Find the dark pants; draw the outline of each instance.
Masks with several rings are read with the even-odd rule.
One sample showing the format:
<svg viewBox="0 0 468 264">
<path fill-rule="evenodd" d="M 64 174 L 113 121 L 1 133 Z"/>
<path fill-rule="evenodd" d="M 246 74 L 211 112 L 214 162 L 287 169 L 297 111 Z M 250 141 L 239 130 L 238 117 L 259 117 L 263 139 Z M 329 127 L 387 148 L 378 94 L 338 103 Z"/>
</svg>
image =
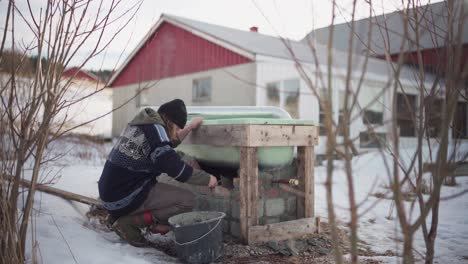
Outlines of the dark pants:
<svg viewBox="0 0 468 264">
<path fill-rule="evenodd" d="M 182 213 L 192 211 L 195 205 L 195 197 L 193 193 L 185 189 L 164 183 L 158 182 L 150 191 L 146 200 L 139 208 L 135 210 L 132 214 L 137 214 L 146 211 L 150 211 L 152 217 L 159 222 L 163 224 L 167 224 L 167 220 L 172 216 Z"/>
</svg>

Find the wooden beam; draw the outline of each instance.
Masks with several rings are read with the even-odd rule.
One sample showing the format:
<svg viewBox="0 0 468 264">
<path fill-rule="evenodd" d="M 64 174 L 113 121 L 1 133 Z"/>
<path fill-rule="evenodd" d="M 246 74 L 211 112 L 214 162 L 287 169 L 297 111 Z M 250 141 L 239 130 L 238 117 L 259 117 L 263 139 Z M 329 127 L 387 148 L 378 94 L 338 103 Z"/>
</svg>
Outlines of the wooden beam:
<svg viewBox="0 0 468 264">
<path fill-rule="evenodd" d="M 298 217 L 302 217 L 309 218 L 314 216 L 314 171 L 313 167 L 314 161 L 314 147 L 304 146 L 306 147 L 298 147 L 297 153 L 298 165 L 298 175 L 301 183 L 300 190 L 303 191 L 305 196 L 304 199 L 298 199 Z"/>
<path fill-rule="evenodd" d="M 101 201 L 92 198 L 77 194 L 58 189 L 56 188 L 41 184 L 37 184 L 35 188 L 39 191 L 43 192 L 60 197 L 64 199 L 78 202 L 90 205 L 95 205 L 101 207 L 102 205 Z M 31 182 L 27 180 L 23 179 L 20 180 L 20 185 L 21 185 L 28 188 L 31 186 Z M 6 176 L 6 180 L 12 181 L 15 179 L 11 176 Z"/>
<path fill-rule="evenodd" d="M 202 126 L 188 134 L 182 144 L 202 145 L 223 146 L 247 146 L 247 131 L 248 125 L 202 125 Z"/>
<path fill-rule="evenodd" d="M 257 150 L 254 146 L 253 148 L 249 147 L 248 151 L 251 152 L 247 155 L 249 155 L 250 159 L 248 179 L 249 192 L 248 197 L 249 195 L 249 221 L 248 226 L 254 226 L 259 224 L 258 213 L 258 167 Z"/>
<path fill-rule="evenodd" d="M 240 231 L 241 239 L 244 243 L 248 243 L 248 233 L 250 225 L 258 224 L 257 205 L 258 207 L 258 162 L 256 154 L 256 148 L 248 147 L 240 147 L 240 187 L 239 185 L 240 192 Z"/>
<path fill-rule="evenodd" d="M 305 218 L 301 219 L 277 223 L 260 226 L 254 226 L 250 227 L 249 232 L 249 236 L 248 240 L 250 245 L 263 242 L 272 241 L 277 241 L 293 239 L 301 239 L 309 237 L 313 235 L 317 230 L 315 218 Z"/>
<path fill-rule="evenodd" d="M 307 217 L 305 218 L 314 217 L 314 193 L 315 189 L 314 180 L 314 171 L 313 167 L 314 161 L 314 148 L 306 146 L 307 147 L 298 147 L 297 155 L 298 167 L 298 176 L 300 184 L 299 187 L 299 191 L 304 193 L 304 199 L 297 198 L 297 217 L 300 218 Z"/>
<path fill-rule="evenodd" d="M 289 125 L 252 125 L 248 128 L 250 129 L 249 133 L 248 144 L 250 146 L 264 147 L 273 146 L 312 146 L 317 144 L 316 130 L 315 126 Z"/>
<path fill-rule="evenodd" d="M 202 126 L 188 135 L 182 144 L 222 146 L 240 146 L 257 147 L 280 146 L 311 146 L 316 145 L 318 141 L 317 130 L 315 126 L 291 125 L 259 125 L 237 124 L 229 124 L 225 125 L 208 125 Z"/>
</svg>

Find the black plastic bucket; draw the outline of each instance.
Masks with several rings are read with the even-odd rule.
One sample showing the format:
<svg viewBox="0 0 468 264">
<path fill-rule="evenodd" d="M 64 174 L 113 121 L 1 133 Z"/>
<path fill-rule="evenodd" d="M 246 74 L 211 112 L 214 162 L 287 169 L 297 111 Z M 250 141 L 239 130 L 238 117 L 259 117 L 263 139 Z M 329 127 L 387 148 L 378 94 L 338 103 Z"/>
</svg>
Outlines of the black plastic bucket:
<svg viewBox="0 0 468 264">
<path fill-rule="evenodd" d="M 202 211 L 200 212 L 190 212 L 172 216 L 168 221 L 172 227 L 174 234 L 174 239 L 177 254 L 180 260 L 190 263 L 209 263 L 214 261 L 221 255 L 222 245 L 222 221 L 226 214 L 222 212 L 216 212 Z"/>
</svg>

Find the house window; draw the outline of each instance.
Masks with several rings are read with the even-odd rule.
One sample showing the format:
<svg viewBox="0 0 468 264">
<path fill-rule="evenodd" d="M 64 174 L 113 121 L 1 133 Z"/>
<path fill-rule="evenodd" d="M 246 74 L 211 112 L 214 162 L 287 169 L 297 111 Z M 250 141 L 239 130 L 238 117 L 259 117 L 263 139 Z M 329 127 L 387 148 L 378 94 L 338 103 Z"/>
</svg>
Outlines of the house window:
<svg viewBox="0 0 468 264">
<path fill-rule="evenodd" d="M 397 96 L 396 108 L 397 116 L 397 124 L 400 130 L 400 136 L 405 137 L 415 137 L 415 125 L 412 117 L 416 114 L 416 102 L 417 98 L 416 95 L 402 94 L 398 93 Z"/>
<path fill-rule="evenodd" d="M 299 79 L 292 79 L 288 80 L 284 80 L 283 84 L 285 95 L 285 104 L 284 104 L 286 111 L 290 114 L 292 118 L 299 118 L 299 98 L 300 84 Z"/>
<path fill-rule="evenodd" d="M 147 106 L 148 104 L 149 89 L 147 88 L 138 88 L 136 91 L 136 95 L 135 99 L 136 107 L 138 108 L 143 106 Z"/>
<path fill-rule="evenodd" d="M 345 91 L 340 91 L 339 94 L 339 114 L 337 131 L 339 136 L 344 136 L 345 132 L 345 127 L 346 125 L 343 120 L 344 119 L 345 103 L 345 95 L 346 95 Z"/>
<path fill-rule="evenodd" d="M 452 134 L 454 138 L 466 138 L 468 137 L 467 124 L 467 105 L 466 103 L 459 102 L 457 105 L 454 115 L 453 121 Z"/>
<path fill-rule="evenodd" d="M 212 81 L 210 77 L 205 78 L 193 79 L 192 94 L 192 100 L 195 101 L 209 101 L 211 100 L 212 88 Z"/>
<path fill-rule="evenodd" d="M 362 132 L 360 134 L 360 147 L 363 148 L 380 148 L 384 146 L 384 142 L 386 141 L 386 134 L 384 133 L 363 132 Z"/>
<path fill-rule="evenodd" d="M 280 106 L 280 102 L 279 83 L 277 82 L 272 82 L 274 83 L 269 83 L 266 85 L 267 95 L 267 105 L 272 106 Z"/>
<path fill-rule="evenodd" d="M 324 110 L 323 106 L 328 105 L 328 90 L 324 89 L 323 89 L 319 90 L 320 101 L 319 104 L 319 135 L 326 135 L 325 121 L 326 113 L 325 108 Z"/>
<path fill-rule="evenodd" d="M 384 94 L 381 89 L 375 87 L 371 87 L 373 88 L 368 88 L 359 93 L 359 104 L 363 110 L 363 114 L 362 119 L 363 123 L 367 125 L 383 125 L 384 98 Z"/>
<path fill-rule="evenodd" d="M 442 99 L 435 98 L 437 97 L 435 96 L 429 96 L 424 99 L 425 107 L 426 128 L 426 132 L 429 137 L 437 137 L 440 133 L 440 128 L 442 121 L 443 102 Z"/>
</svg>

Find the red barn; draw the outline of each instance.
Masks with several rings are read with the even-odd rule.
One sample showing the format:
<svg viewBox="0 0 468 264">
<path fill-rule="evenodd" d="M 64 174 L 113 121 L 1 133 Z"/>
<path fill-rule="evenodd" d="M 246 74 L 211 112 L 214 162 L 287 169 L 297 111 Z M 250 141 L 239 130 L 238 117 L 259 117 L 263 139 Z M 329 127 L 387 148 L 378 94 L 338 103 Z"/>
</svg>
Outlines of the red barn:
<svg viewBox="0 0 468 264">
<path fill-rule="evenodd" d="M 63 78 L 72 78 L 81 80 L 85 80 L 90 82 L 94 82 L 97 83 L 102 82 L 99 77 L 93 74 L 77 67 L 73 67 L 68 69 L 67 69 L 63 72 L 62 77 Z"/>
</svg>

